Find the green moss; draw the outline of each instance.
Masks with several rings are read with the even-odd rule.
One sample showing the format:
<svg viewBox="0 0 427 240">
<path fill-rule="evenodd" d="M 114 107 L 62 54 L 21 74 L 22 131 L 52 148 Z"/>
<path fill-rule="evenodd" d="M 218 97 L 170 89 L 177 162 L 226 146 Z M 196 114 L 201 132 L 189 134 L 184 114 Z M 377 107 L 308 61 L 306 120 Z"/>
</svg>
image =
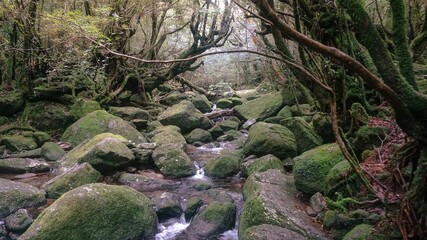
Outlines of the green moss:
<svg viewBox="0 0 427 240">
<path fill-rule="evenodd" d="M 63 105 L 58 103 L 41 101 L 42 102 L 28 102 L 23 113 L 23 121 L 29 125 L 39 130 L 54 133 L 58 131 L 62 131 L 69 125 L 68 108 Z"/>
<path fill-rule="evenodd" d="M 188 200 L 187 207 L 184 212 L 185 216 L 186 219 L 188 220 L 192 218 L 197 212 L 197 210 L 203 205 L 203 201 L 201 198 L 195 197 L 193 197 Z"/>
<path fill-rule="evenodd" d="M 369 235 L 370 236 L 373 229 L 374 228 L 370 225 L 366 224 L 360 224 L 355 227 L 343 237 L 343 240 L 364 240 L 369 239 Z"/>
<path fill-rule="evenodd" d="M 128 187 L 102 184 L 88 184 L 72 190 L 65 194 L 42 212 L 26 232 L 20 238 L 24 240 L 29 239 L 41 239 L 45 240 L 68 239 L 72 240 L 89 239 L 137 239 L 146 238 L 154 234 L 156 230 L 157 218 L 151 206 L 150 200 L 144 195 Z"/>
<path fill-rule="evenodd" d="M 325 183 L 326 177 L 329 171 L 339 162 L 343 161 L 344 158 L 337 144 L 326 144 L 308 151 L 295 158 L 294 171 L 295 185 L 298 190 L 310 196 L 318 192 L 325 193 Z"/>
<path fill-rule="evenodd" d="M 237 116 L 241 119 L 245 121 L 249 119 L 263 120 L 269 117 L 276 115 L 278 111 L 282 108 L 283 104 L 283 97 L 281 92 L 265 95 L 259 98 L 246 102 L 241 105 L 234 107 Z"/>
<path fill-rule="evenodd" d="M 80 98 L 72 105 L 69 112 L 69 116 L 76 120 L 86 115 L 87 114 L 97 110 L 101 110 L 101 107 L 99 103 L 95 101 L 87 100 Z"/>
<path fill-rule="evenodd" d="M 272 215 L 268 214 L 268 212 L 263 205 L 262 201 L 260 199 L 256 198 L 250 198 L 245 201 L 241 215 L 239 226 L 239 232 L 243 233 L 245 230 L 252 226 L 254 226 L 264 224 L 268 224 L 277 225 L 277 223 L 276 219 L 274 219 Z"/>
<path fill-rule="evenodd" d="M 240 168 L 241 155 L 236 152 L 232 152 L 234 153 L 224 153 L 220 156 L 214 159 L 209 161 L 206 165 L 206 175 L 209 176 L 219 178 L 225 178 L 233 175 L 239 172 Z"/>
<path fill-rule="evenodd" d="M 232 101 L 228 99 L 224 98 L 217 100 L 216 106 L 219 108 L 224 109 L 232 108 L 234 105 Z"/>
<path fill-rule="evenodd" d="M 181 144 L 183 147 L 184 148 L 186 144 L 186 139 L 180 133 L 176 131 L 167 130 L 165 131 L 160 132 L 152 137 L 151 142 L 153 142 L 157 144 L 159 146 L 165 144 L 173 143 L 177 144 Z"/>
<path fill-rule="evenodd" d="M 230 220 L 235 218 L 236 207 L 233 203 L 225 202 L 224 203 L 213 201 L 215 202 L 211 202 L 206 210 L 204 210 L 200 216 L 200 218 L 201 218 L 207 222 L 212 223 L 222 223 L 224 220 L 224 218 Z"/>
<path fill-rule="evenodd" d="M 291 118 L 288 118 L 280 122 L 283 125 L 290 129 L 294 135 L 296 140 L 298 151 L 300 153 L 302 153 L 313 148 L 318 146 L 322 144 L 323 142 L 322 138 L 314 131 L 313 127 L 308 124 L 305 120 L 300 117 L 295 117 Z"/>
<path fill-rule="evenodd" d="M 252 174 L 252 173 L 268 171 L 266 170 L 270 169 L 277 169 L 281 171 L 281 172 L 285 172 L 283 165 L 283 163 L 276 157 L 272 155 L 267 155 L 260 158 L 252 160 L 250 160 L 247 162 L 241 164 L 242 172 L 247 176 Z"/>
<path fill-rule="evenodd" d="M 103 110 L 99 110 L 88 114 L 67 128 L 61 137 L 61 140 L 69 142 L 73 145 L 71 146 L 76 146 L 82 142 L 91 138 L 98 134 L 108 132 L 120 135 L 133 142 L 138 143 L 142 143 L 147 142 L 141 133 L 133 127 L 127 122 L 120 118 L 112 115 Z"/>
<path fill-rule="evenodd" d="M 154 162 L 161 172 L 165 175 L 173 177 L 185 177 L 190 176 L 196 174 L 196 170 L 192 160 L 188 156 L 180 147 L 182 147 L 176 144 L 167 144 L 161 146 L 154 150 L 152 157 L 153 157 Z"/>
<path fill-rule="evenodd" d="M 356 175 L 353 172 L 350 163 L 345 160 L 336 164 L 328 173 L 325 180 L 325 191 L 327 196 L 333 196 L 335 192 L 338 192 L 344 194 L 344 196 L 352 196 L 356 195 L 359 191 L 358 179 Z"/>
<path fill-rule="evenodd" d="M 252 154 L 260 156 L 271 154 L 281 159 L 285 159 L 289 157 L 294 157 L 297 153 L 297 147 L 295 138 L 292 132 L 287 128 L 283 126 L 276 124 L 271 124 L 260 122 L 253 125 L 250 129 L 248 138 L 243 149 L 246 156 Z"/>
</svg>

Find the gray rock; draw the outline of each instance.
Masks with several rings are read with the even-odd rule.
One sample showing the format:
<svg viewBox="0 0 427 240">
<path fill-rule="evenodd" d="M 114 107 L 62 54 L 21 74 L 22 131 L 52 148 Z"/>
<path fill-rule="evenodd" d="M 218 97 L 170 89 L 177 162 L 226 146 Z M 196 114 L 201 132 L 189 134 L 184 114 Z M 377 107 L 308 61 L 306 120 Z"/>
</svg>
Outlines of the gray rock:
<svg viewBox="0 0 427 240">
<path fill-rule="evenodd" d="M 15 233 L 23 233 L 32 224 L 33 220 L 32 218 L 26 209 L 20 209 L 13 214 L 6 217 L 5 221 L 5 225 L 8 230 Z"/>
<path fill-rule="evenodd" d="M 189 236 L 193 236 L 200 239 L 211 239 L 225 231 L 233 228 L 235 224 L 236 214 L 236 206 L 232 203 L 224 202 L 226 203 L 217 202 L 213 201 L 208 206 L 195 216 L 189 227 L 187 228 L 187 232 Z"/>
<path fill-rule="evenodd" d="M 59 159 L 65 155 L 66 153 L 62 148 L 55 143 L 51 142 L 45 142 L 41 148 L 40 153 L 43 158 L 49 161 L 55 161 Z"/>
<path fill-rule="evenodd" d="M 49 172 L 50 170 L 50 165 L 45 162 L 31 159 L 27 158 L 11 158 L 7 159 L 0 159 L 0 173 L 15 173 L 17 174 L 29 172 L 32 173 L 36 173 Z"/>
<path fill-rule="evenodd" d="M 164 130 L 166 131 L 162 131 L 156 134 L 151 138 L 151 142 L 156 143 L 157 146 L 160 146 L 166 144 L 178 144 L 182 146 L 182 149 L 185 149 L 186 143 L 187 143 L 186 140 L 183 135 L 176 131 L 168 130 Z"/>
<path fill-rule="evenodd" d="M 19 209 L 24 208 L 38 206 L 46 202 L 45 192 L 27 184 L 16 182 L 0 178 L 0 218 L 5 217 L 9 215 Z"/>
<path fill-rule="evenodd" d="M 134 119 L 139 119 L 148 120 L 150 116 L 148 112 L 148 111 L 139 108 L 133 107 L 109 107 L 109 113 L 116 116 L 121 118 L 127 121 L 130 121 Z"/>
<path fill-rule="evenodd" d="M 264 172 L 256 173 L 249 176 L 245 183 L 243 192 L 245 200 L 241 216 L 239 227 L 239 232 L 243 233 L 251 227 L 263 224 L 269 224 L 285 228 L 298 233 L 306 239 L 330 239 L 327 235 L 312 224 L 312 219 L 308 216 L 298 207 L 300 201 L 295 197 L 296 193 L 292 176 L 284 174 L 278 170 L 271 169 Z"/>
<path fill-rule="evenodd" d="M 180 197 L 176 194 L 167 192 L 164 192 L 160 195 L 156 196 L 151 199 L 155 206 L 156 212 L 159 219 L 159 221 L 161 221 L 169 218 L 178 217 L 182 214 L 183 211 L 181 207 L 180 201 Z"/>
<path fill-rule="evenodd" d="M 73 189 L 86 184 L 92 183 L 96 183 L 102 179 L 102 175 L 97 171 L 88 163 L 84 163 L 82 164 L 74 166 L 66 172 L 59 175 L 44 184 L 40 187 L 46 191 L 47 197 L 52 198 L 58 198 L 65 193 Z"/>
<path fill-rule="evenodd" d="M 133 152 L 127 147 L 125 143 L 127 140 L 121 136 L 108 133 L 103 133 L 96 136 L 89 140 L 84 142 L 69 152 L 62 158 L 59 161 L 60 167 L 67 168 L 74 166 L 76 164 L 80 164 L 85 162 L 89 163 L 97 170 L 102 172 L 123 167 L 129 165 L 134 158 Z"/>
<path fill-rule="evenodd" d="M 133 188 L 140 192 L 157 191 L 161 191 L 175 189 L 182 185 L 181 181 L 172 180 L 168 179 L 164 179 L 162 175 L 158 174 L 146 175 L 124 173 L 119 176 L 118 182 Z"/>
<path fill-rule="evenodd" d="M 205 95 L 198 95 L 194 97 L 190 99 L 190 100 L 197 109 L 203 113 L 210 112 L 212 109 L 212 104 L 207 98 Z"/>
<path fill-rule="evenodd" d="M 324 210 L 326 209 L 326 202 L 322 194 L 318 192 L 316 193 L 310 198 L 309 203 L 310 207 L 317 213 L 319 213 Z"/>
<path fill-rule="evenodd" d="M 306 240 L 303 236 L 296 232 L 290 230 L 286 228 L 283 228 L 278 226 L 265 224 L 261 224 L 261 225 L 254 226 L 249 228 L 243 233 L 241 233 L 241 237 L 238 239 L 243 240 L 283 240 L 289 239 L 296 240 Z"/>
</svg>

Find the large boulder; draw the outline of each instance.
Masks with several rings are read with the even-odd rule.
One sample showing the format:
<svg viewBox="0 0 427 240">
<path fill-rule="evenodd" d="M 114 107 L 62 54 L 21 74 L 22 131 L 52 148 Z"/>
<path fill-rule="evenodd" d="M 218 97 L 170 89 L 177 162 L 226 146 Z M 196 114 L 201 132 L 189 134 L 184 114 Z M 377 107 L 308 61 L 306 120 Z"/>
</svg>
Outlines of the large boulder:
<svg viewBox="0 0 427 240">
<path fill-rule="evenodd" d="M 289 157 L 295 157 L 297 154 L 297 146 L 295 138 L 292 132 L 287 128 L 281 125 L 277 124 L 271 124 L 260 122 L 253 125 L 250 129 L 248 138 L 245 144 L 243 149 L 246 156 L 252 154 L 260 156 L 271 154 L 283 160 Z"/>
<path fill-rule="evenodd" d="M 159 101 L 162 104 L 167 106 L 171 106 L 175 104 L 177 104 L 184 100 L 187 100 L 188 98 L 189 97 L 185 94 L 177 91 L 173 91 L 169 93 Z"/>
<path fill-rule="evenodd" d="M 11 92 L 1 92 L 0 95 L 0 116 L 4 116 L 9 117 L 18 112 L 23 108 L 25 102 L 23 92 L 17 91 L 13 91 Z"/>
<path fill-rule="evenodd" d="M 245 201 L 241 215 L 239 227 L 239 234 L 243 236 L 248 229 L 249 232 L 251 227 L 264 224 L 269 224 L 288 229 L 301 235 L 306 239 L 329 239 L 327 235 L 318 229 L 313 223 L 311 218 L 303 212 L 302 208 L 297 206 L 299 201 L 296 197 L 296 192 L 293 180 L 291 175 L 285 175 L 280 171 L 275 169 L 271 169 L 264 172 L 256 173 L 249 176 L 245 183 L 243 192 Z"/>
<path fill-rule="evenodd" d="M 133 152 L 125 145 L 126 139 L 121 136 L 110 133 L 103 133 L 93 137 L 92 139 L 84 142 L 69 152 L 59 160 L 61 167 L 66 168 L 72 167 L 72 166 L 86 162 L 92 165 L 97 170 L 102 172 L 123 167 L 129 165 L 134 158 Z"/>
<path fill-rule="evenodd" d="M 233 203 L 227 202 L 220 203 L 222 202 L 213 201 L 204 209 L 198 214 L 194 218 L 190 225 L 186 230 L 191 239 L 195 238 L 198 239 L 215 239 L 215 235 L 216 236 L 225 231 L 233 228 L 235 224 L 236 214 L 236 207 Z"/>
<path fill-rule="evenodd" d="M 84 163 L 79 165 L 76 165 L 70 169 L 66 172 L 59 175 L 50 180 L 44 184 L 40 187 L 46 191 L 47 197 L 52 198 L 58 198 L 65 193 L 73 189 L 86 184 L 92 183 L 96 183 L 102 179 L 102 175 L 97 171 L 88 163 Z"/>
<path fill-rule="evenodd" d="M 23 120 L 33 127 L 39 130 L 44 131 L 56 131 L 65 129 L 68 125 L 69 119 L 68 112 L 68 108 L 61 104 L 53 102 L 42 101 L 40 102 L 27 102 L 23 115 Z"/>
<path fill-rule="evenodd" d="M 211 177 L 220 178 L 224 178 L 232 176 L 236 174 L 240 171 L 240 164 L 242 157 L 242 155 L 240 151 L 223 151 L 220 156 L 217 157 L 209 161 L 206 165 L 206 175 Z"/>
<path fill-rule="evenodd" d="M 133 107 L 109 107 L 109 113 L 110 113 L 127 121 L 130 121 L 134 119 L 141 119 L 148 120 L 149 118 L 149 112 L 145 110 L 139 108 Z"/>
<path fill-rule="evenodd" d="M 21 208 L 26 208 L 31 207 L 38 206 L 46 202 L 45 192 L 27 184 L 16 182 L 0 178 L 0 219 L 9 215 L 17 210 Z"/>
<path fill-rule="evenodd" d="M 296 140 L 299 154 L 316 147 L 322 145 L 323 139 L 314 131 L 313 127 L 308 124 L 303 118 L 299 117 L 292 117 L 281 121 L 280 123 L 285 126 L 290 130 L 291 130 L 294 135 Z"/>
<path fill-rule="evenodd" d="M 306 239 L 303 236 L 296 232 L 290 230 L 286 228 L 283 228 L 278 226 L 265 224 L 260 224 L 262 225 L 251 226 L 253 227 L 248 228 L 245 232 L 241 234 L 240 240 L 280 240 L 290 239 L 295 240 L 302 240 Z"/>
<path fill-rule="evenodd" d="M 37 148 L 37 144 L 34 140 L 33 138 L 19 135 L 15 135 L 13 136 L 6 136 L 2 137 L 2 144 L 6 146 L 6 148 L 14 152 L 19 152 L 25 150 L 31 150 Z"/>
<path fill-rule="evenodd" d="M 241 168 L 244 175 L 248 176 L 252 174 L 252 173 L 268 171 L 266 170 L 270 169 L 276 169 L 282 171 L 280 172 L 285 172 L 283 164 L 280 159 L 274 156 L 274 155 L 269 154 L 258 158 L 254 158 L 248 159 L 241 164 Z"/>
<path fill-rule="evenodd" d="M 340 149 L 337 144 L 325 144 L 305 152 L 298 157 L 294 158 L 294 162 L 295 162 L 293 171 L 295 179 L 295 184 L 297 189 L 307 195 L 310 196 L 318 192 L 325 193 L 326 177 L 329 171 L 338 163 L 345 160 L 342 154 Z"/>
<path fill-rule="evenodd" d="M 209 119 L 205 116 L 198 110 L 195 107 L 191 102 L 187 101 L 183 101 L 179 103 L 168 108 L 158 116 L 158 120 L 164 125 L 174 125 L 179 127 L 183 133 L 187 133 L 194 129 L 198 128 L 205 129 L 209 129 L 212 125 Z"/>
<path fill-rule="evenodd" d="M 276 115 L 283 105 L 283 97 L 281 91 L 276 93 L 268 94 L 253 100 L 251 100 L 240 105 L 234 107 L 237 116 L 241 119 L 245 121 L 251 119 L 255 119 L 258 121 L 263 120 L 269 117 Z"/>
<path fill-rule="evenodd" d="M 71 107 L 69 113 L 69 115 L 74 121 L 83 117 L 87 114 L 102 109 L 99 103 L 95 101 L 91 100 L 87 100 L 82 98 L 79 98 Z"/>
<path fill-rule="evenodd" d="M 207 143 L 212 141 L 212 136 L 210 132 L 209 131 L 197 128 L 190 132 L 186 137 L 187 142 L 191 144 L 195 143 L 196 142 Z"/>
<path fill-rule="evenodd" d="M 51 142 L 48 142 L 44 143 L 40 150 L 40 153 L 43 158 L 49 161 L 55 161 L 59 159 L 65 155 L 66 153 L 58 144 Z"/>
<path fill-rule="evenodd" d="M 15 173 L 17 174 L 29 172 L 32 173 L 38 173 L 49 172 L 50 170 L 50 165 L 45 162 L 27 158 L 9 158 L 7 159 L 0 159 L 0 173 Z"/>
<path fill-rule="evenodd" d="M 120 118 L 110 114 L 103 110 L 99 110 L 88 114 L 74 123 L 69 127 L 65 131 L 61 137 L 62 141 L 70 142 L 72 146 L 76 146 L 86 140 L 90 139 L 96 135 L 102 133 L 107 133 L 107 132 L 120 135 L 131 141 L 135 143 L 143 143 L 147 142 L 143 135 L 136 129 L 127 122 Z"/>
<path fill-rule="evenodd" d="M 151 142 L 155 143 L 159 146 L 166 144 L 177 144 L 181 145 L 184 150 L 185 147 L 187 142 L 183 135 L 177 131 L 171 130 L 164 130 L 166 131 L 162 131 L 156 134 L 151 138 Z"/>
<path fill-rule="evenodd" d="M 191 176 L 196 174 L 196 169 L 193 162 L 185 152 L 184 152 L 179 144 L 165 144 L 155 149 L 152 156 L 154 162 L 161 172 L 165 175 L 178 178 L 183 177 Z"/>
<path fill-rule="evenodd" d="M 157 218 L 151 206 L 151 202 L 145 195 L 125 186 L 119 186 L 96 183 L 85 185 L 69 191 L 42 212 L 30 227 L 20 238 L 21 240 L 34 239 L 52 240 L 63 239 L 75 240 L 88 239 L 108 239 L 112 240 L 133 239 L 144 239 L 154 234 L 156 230 Z"/>
<path fill-rule="evenodd" d="M 205 95 L 197 95 L 190 99 L 190 100 L 197 109 L 203 113 L 210 112 L 212 109 L 212 104 L 207 98 Z"/>
</svg>

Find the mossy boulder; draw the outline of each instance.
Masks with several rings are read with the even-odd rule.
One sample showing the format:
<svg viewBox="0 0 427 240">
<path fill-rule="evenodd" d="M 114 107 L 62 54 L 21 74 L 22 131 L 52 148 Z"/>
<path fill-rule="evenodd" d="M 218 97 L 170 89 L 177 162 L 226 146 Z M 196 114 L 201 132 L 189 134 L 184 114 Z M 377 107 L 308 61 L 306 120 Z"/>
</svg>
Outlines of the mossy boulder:
<svg viewBox="0 0 427 240">
<path fill-rule="evenodd" d="M 281 125 L 277 124 L 271 124 L 260 122 L 253 125 L 250 129 L 248 138 L 243 148 L 244 152 L 246 156 L 253 154 L 259 156 L 270 154 L 274 155 L 280 159 L 285 159 L 289 157 L 293 157 L 297 155 L 297 146 L 295 137 L 293 133 L 287 128 Z"/>
<path fill-rule="evenodd" d="M 125 143 L 127 140 L 121 136 L 110 133 L 103 133 L 93 137 L 93 138 L 84 142 L 69 152 L 62 158 L 59 161 L 61 167 L 69 168 L 77 164 L 81 164 L 85 162 L 89 163 L 97 170 L 103 172 L 121 168 L 130 164 L 134 158 L 133 152 L 127 147 Z"/>
<path fill-rule="evenodd" d="M 33 220 L 32 218 L 26 209 L 20 209 L 13 214 L 6 217 L 5 221 L 5 225 L 8 230 L 14 233 L 21 233 L 28 229 L 28 227 L 32 224 Z"/>
<path fill-rule="evenodd" d="M 296 105 L 292 105 L 290 108 L 291 111 L 293 116 L 309 116 L 313 115 L 312 113 L 313 107 L 309 104 L 294 104 Z"/>
<path fill-rule="evenodd" d="M 244 175 L 248 176 L 253 173 L 267 171 L 265 170 L 272 169 L 276 169 L 282 172 L 285 172 L 283 165 L 283 164 L 280 159 L 274 156 L 274 155 L 269 154 L 258 158 L 250 159 L 246 161 L 241 164 L 241 168 Z"/>
<path fill-rule="evenodd" d="M 218 178 L 224 178 L 232 176 L 240 171 L 240 162 L 242 158 L 242 153 L 239 151 L 223 151 L 220 156 L 217 157 L 207 162 L 205 172 L 207 176 Z"/>
<path fill-rule="evenodd" d="M 2 137 L 1 141 L 3 145 L 5 145 L 7 149 L 11 150 L 13 152 L 19 152 L 25 150 L 30 150 L 35 149 L 37 148 L 37 144 L 32 137 L 27 137 L 19 135 L 16 135 L 12 136 L 6 136 Z"/>
<path fill-rule="evenodd" d="M 185 218 L 188 222 L 193 216 L 195 216 L 200 207 L 203 205 L 203 201 L 201 198 L 197 197 L 193 197 L 189 199 L 187 203 L 187 206 L 184 211 L 185 217 Z"/>
<path fill-rule="evenodd" d="M 283 105 L 283 97 L 281 92 L 276 92 L 278 93 L 274 93 L 262 96 L 256 99 L 246 102 L 241 105 L 235 106 L 234 109 L 238 117 L 243 120 L 246 121 L 250 119 L 255 119 L 258 121 L 263 120 L 269 117 L 276 115 Z"/>
<path fill-rule="evenodd" d="M 346 196 L 352 196 L 357 194 L 359 190 L 358 188 L 359 186 L 358 179 L 356 175 L 352 170 L 350 163 L 346 159 L 336 164 L 328 173 L 325 179 L 325 194 L 329 196 L 333 196 L 337 192 L 338 192 Z"/>
<path fill-rule="evenodd" d="M 292 231 L 288 229 L 273 225 L 264 224 L 260 224 L 262 225 L 253 226 L 247 229 L 244 233 L 240 235 L 240 240 L 282 240 L 287 239 L 298 240 L 302 240 L 307 239 L 303 237 L 303 236 L 296 232 Z"/>
<path fill-rule="evenodd" d="M 180 201 L 180 197 L 177 195 L 173 193 L 168 192 L 164 192 L 164 193 L 154 197 L 151 199 L 155 206 L 155 209 L 160 222 L 161 221 L 169 218 L 178 217 L 182 214 L 183 211 L 181 207 Z"/>
<path fill-rule="evenodd" d="M 381 140 L 385 138 L 387 131 L 387 129 L 383 127 L 375 127 L 363 126 L 359 128 L 355 134 L 354 140 L 352 141 L 352 145 L 353 149 L 358 156 L 359 156 L 363 153 L 362 152 L 366 150 L 371 150 L 375 148 L 373 147 L 380 146 L 381 142 Z"/>
<path fill-rule="evenodd" d="M 113 240 L 132 239 L 144 239 L 152 235 L 156 232 L 157 218 L 151 206 L 151 202 L 145 195 L 125 186 L 119 186 L 97 183 L 85 185 L 69 191 L 42 212 L 30 227 L 20 238 L 21 240 L 34 239 L 52 240 L 63 239 L 75 240 L 88 239 L 109 239 Z"/>
<path fill-rule="evenodd" d="M 107 132 L 120 135 L 131 141 L 135 143 L 143 143 L 147 142 L 143 135 L 136 129 L 124 120 L 118 117 L 112 115 L 103 110 L 99 110 L 88 114 L 74 123 L 69 127 L 65 131 L 61 137 L 62 141 L 70 142 L 74 147 L 86 140 L 90 139 L 96 135 Z"/>
<path fill-rule="evenodd" d="M 169 93 L 159 101 L 162 104 L 167 106 L 171 106 L 180 103 L 180 102 L 188 99 L 188 96 L 185 94 L 177 91 L 173 91 Z"/>
<path fill-rule="evenodd" d="M 187 230 L 188 236 L 193 236 L 199 239 L 211 239 L 225 231 L 233 228 L 235 224 L 236 216 L 236 207 L 233 203 L 225 202 L 221 202 L 213 201 L 204 209 L 198 214 L 194 218 Z"/>
<path fill-rule="evenodd" d="M 187 101 L 183 101 L 179 103 L 168 108 L 158 116 L 158 120 L 164 125 L 174 125 L 179 127 L 183 133 L 187 133 L 197 128 L 208 129 L 212 126 L 210 120 L 199 111 L 195 107 L 191 102 Z"/>
<path fill-rule="evenodd" d="M 228 119 L 226 120 L 225 120 L 219 123 L 220 126 L 225 132 L 231 130 L 238 130 L 240 123 L 239 121 L 236 121 Z"/>
<path fill-rule="evenodd" d="M 65 155 L 66 153 L 58 144 L 51 142 L 48 142 L 44 143 L 40 150 L 40 153 L 43 158 L 49 161 L 55 161 L 59 159 Z"/>
<path fill-rule="evenodd" d="M 280 170 L 274 169 L 266 170 L 268 171 L 251 174 L 246 181 L 244 185 L 243 193 L 245 201 L 240 219 L 239 228 L 239 233 L 240 237 L 251 227 L 266 224 L 273 225 L 291 230 L 301 235 L 306 239 L 329 239 L 326 234 L 321 231 L 312 224 L 312 219 L 308 216 L 298 206 L 299 200 L 295 198 L 296 192 L 292 176 L 283 174 Z"/>
<path fill-rule="evenodd" d="M 313 116 L 312 123 L 314 129 L 319 136 L 321 136 L 325 143 L 330 143 L 335 141 L 335 138 L 332 129 L 332 121 L 330 116 L 326 113 L 318 112 Z"/>
<path fill-rule="evenodd" d="M 242 137 L 243 135 L 243 133 L 239 131 L 233 130 L 228 130 L 228 131 L 224 133 L 225 134 L 221 136 L 216 139 L 220 142 L 231 141 L 236 140 Z M 235 144 L 236 146 L 240 146 L 241 145 Z"/>
<path fill-rule="evenodd" d="M 364 240 L 369 239 L 369 235 L 370 236 L 373 229 L 374 228 L 370 225 L 366 224 L 360 224 L 355 227 L 349 232 L 344 236 L 343 240 Z"/>
<path fill-rule="evenodd" d="M 289 118 L 293 116 L 292 113 L 290 106 L 284 106 L 277 114 L 276 116 L 278 117 Z"/>
<path fill-rule="evenodd" d="M 68 115 L 68 108 L 61 104 L 53 102 L 42 101 L 40 102 L 28 102 L 23 113 L 23 120 L 31 126 L 39 130 L 49 132 L 63 131 L 68 125 L 70 119 Z"/>
<path fill-rule="evenodd" d="M 291 117 L 293 118 L 288 118 L 280 122 L 280 123 L 288 128 L 294 134 L 296 141 L 299 153 L 302 153 L 315 147 L 322 145 L 323 141 L 321 137 L 314 131 L 313 127 L 306 122 L 303 118 L 299 117 Z"/>
<path fill-rule="evenodd" d="M 212 109 L 212 104 L 207 98 L 205 95 L 197 95 L 190 99 L 190 100 L 196 108 L 197 109 L 203 113 L 210 112 Z"/>
<path fill-rule="evenodd" d="M 342 154 L 340 149 L 337 144 L 325 144 L 305 152 L 299 156 L 293 159 L 295 163 L 293 170 L 295 181 L 296 188 L 300 191 L 310 196 L 318 192 L 325 193 L 325 185 L 326 177 L 330 170 L 338 163 L 345 160 Z"/>
<path fill-rule="evenodd" d="M 141 119 L 148 120 L 149 118 L 149 112 L 145 110 L 139 108 L 133 107 L 109 107 L 109 108 L 108 112 L 111 114 L 121 118 L 127 121 L 130 121 L 136 119 Z"/>
<path fill-rule="evenodd" d="M 191 176 L 196 174 L 196 170 L 192 160 L 189 157 L 182 149 L 178 144 L 165 144 L 160 146 L 154 150 L 152 157 L 154 162 L 159 169 L 164 175 L 177 178 Z"/>
<path fill-rule="evenodd" d="M 74 121 L 83 117 L 87 114 L 102 109 L 99 103 L 96 101 L 80 98 L 76 100 L 76 101 L 71 107 L 69 113 L 69 115 Z"/>
<path fill-rule="evenodd" d="M 58 198 L 65 193 L 73 189 L 86 184 L 92 183 L 96 183 L 102 179 L 102 175 L 96 170 L 88 163 L 84 163 L 79 165 L 75 165 L 66 172 L 59 175 L 50 180 L 44 184 L 40 187 L 46 191 L 47 197 L 52 198 Z"/>
<path fill-rule="evenodd" d="M 232 108 L 234 105 L 232 101 L 226 98 L 222 98 L 218 100 L 216 104 L 217 108 L 224 109 Z"/>
<path fill-rule="evenodd" d="M 0 116 L 4 116 L 9 117 L 23 109 L 25 103 L 24 98 L 23 92 L 19 91 L 6 91 L 0 93 Z"/>
<path fill-rule="evenodd" d="M 207 143 L 212 141 L 212 136 L 210 132 L 209 131 L 197 128 L 190 132 L 186 137 L 187 142 L 191 144 L 197 142 Z"/>
<path fill-rule="evenodd" d="M 208 131 L 211 135 L 213 139 L 216 139 L 224 134 L 224 131 L 218 123 L 216 124 L 209 129 Z"/>
<path fill-rule="evenodd" d="M 180 147 L 184 150 L 187 142 L 183 135 L 176 131 L 170 130 L 164 130 L 166 131 L 162 131 L 155 135 L 151 138 L 151 142 L 155 143 L 159 146 L 166 144 L 178 144 L 182 146 Z"/>
<path fill-rule="evenodd" d="M 0 219 L 9 215 L 17 210 L 21 208 L 25 208 L 38 206 L 46 202 L 45 193 L 43 190 L 40 190 L 33 186 L 26 184 L 12 181 L 0 178 Z"/>
<path fill-rule="evenodd" d="M 28 158 L 10 158 L 6 159 L 0 159 L 0 173 L 13 173 L 17 174 L 29 172 L 32 173 L 38 173 L 49 172 L 50 170 L 50 166 L 46 162 L 32 159 Z"/>
</svg>

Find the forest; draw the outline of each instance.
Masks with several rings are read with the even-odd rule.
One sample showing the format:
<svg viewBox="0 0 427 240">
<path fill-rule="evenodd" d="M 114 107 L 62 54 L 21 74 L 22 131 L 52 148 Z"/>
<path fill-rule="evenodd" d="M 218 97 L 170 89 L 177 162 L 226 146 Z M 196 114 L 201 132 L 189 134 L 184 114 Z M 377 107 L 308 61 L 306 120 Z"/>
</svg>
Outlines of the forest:
<svg viewBox="0 0 427 240">
<path fill-rule="evenodd" d="M 215 239 L 221 240 L 302 239 L 427 239 L 427 2 L 423 0 L 70 0 L 1 0 L 0 5 L 0 240 L 53 239 L 154 239 L 158 240 Z"/>
</svg>

